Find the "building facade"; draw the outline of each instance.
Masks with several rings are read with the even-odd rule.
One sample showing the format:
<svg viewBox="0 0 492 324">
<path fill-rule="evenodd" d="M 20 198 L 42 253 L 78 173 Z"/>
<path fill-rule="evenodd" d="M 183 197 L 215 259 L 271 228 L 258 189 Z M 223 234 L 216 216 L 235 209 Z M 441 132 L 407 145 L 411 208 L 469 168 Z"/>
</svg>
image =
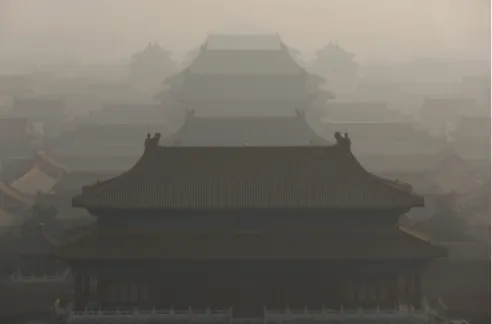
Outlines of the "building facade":
<svg viewBox="0 0 492 324">
<path fill-rule="evenodd" d="M 423 199 L 404 186 L 378 177 L 364 170 L 350 151 L 350 139 L 337 133 L 335 146 L 221 147 L 174 147 L 158 146 L 159 136 L 146 138 L 144 154 L 134 167 L 117 177 L 86 187 L 72 201 L 74 207 L 85 208 L 98 219 L 98 226 L 90 233 L 57 249 L 56 255 L 71 264 L 75 280 L 74 323 L 92 314 L 119 316 L 126 310 L 143 310 L 141 320 L 157 309 L 172 309 L 176 316 L 191 309 L 209 310 L 205 314 L 223 314 L 216 322 L 227 321 L 232 318 L 276 318 L 275 312 L 264 310 L 327 309 L 338 310 L 332 319 L 342 310 L 372 309 L 376 313 L 422 310 L 422 296 L 420 288 L 420 270 L 430 259 L 445 256 L 445 251 L 397 225 L 399 216 L 414 207 L 423 205 Z M 417 315 L 412 322 L 422 322 Z"/>
</svg>

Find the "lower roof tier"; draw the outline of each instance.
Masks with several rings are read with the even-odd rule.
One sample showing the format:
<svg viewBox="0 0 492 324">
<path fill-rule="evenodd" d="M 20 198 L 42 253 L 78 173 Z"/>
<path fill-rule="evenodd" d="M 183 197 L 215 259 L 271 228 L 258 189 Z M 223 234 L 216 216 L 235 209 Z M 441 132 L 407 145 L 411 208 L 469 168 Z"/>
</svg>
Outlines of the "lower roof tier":
<svg viewBox="0 0 492 324">
<path fill-rule="evenodd" d="M 445 250 L 397 226 L 387 229 L 363 230 L 359 229 L 339 231 L 335 230 L 312 232 L 237 232 L 165 233 L 161 230 L 155 229 L 140 230 L 136 229 L 109 229 L 97 228 L 82 238 L 57 248 L 56 255 L 62 259 L 73 260 L 217 260 L 344 260 L 386 260 L 431 259 L 445 256 Z"/>
<path fill-rule="evenodd" d="M 352 154 L 350 150 L 350 138 L 336 133 L 337 144 L 332 146 L 260 147 L 163 147 L 157 146 L 160 136 L 148 137 L 144 154 L 133 168 L 119 176 L 91 186 L 84 187 L 81 194 L 73 199 L 73 206 L 91 209 L 168 210 L 185 209 L 274 209 L 292 208 L 347 209 L 398 210 L 405 212 L 412 207 L 423 206 L 423 198 L 396 184 L 378 177 L 366 171 Z"/>
</svg>

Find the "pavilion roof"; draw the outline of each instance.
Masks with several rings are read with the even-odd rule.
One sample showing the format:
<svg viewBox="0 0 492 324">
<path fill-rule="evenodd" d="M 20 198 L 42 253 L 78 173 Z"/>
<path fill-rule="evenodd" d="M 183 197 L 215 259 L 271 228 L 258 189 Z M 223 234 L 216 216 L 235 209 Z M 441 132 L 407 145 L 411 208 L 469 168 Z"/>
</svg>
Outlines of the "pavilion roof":
<svg viewBox="0 0 492 324">
<path fill-rule="evenodd" d="M 34 196 L 40 193 L 49 193 L 54 187 L 59 180 L 59 178 L 55 178 L 51 177 L 38 168 L 34 167 L 22 176 L 11 183 L 10 186 L 17 191 L 26 195 Z"/>
<path fill-rule="evenodd" d="M 144 153 L 138 162 L 131 169 L 119 176 L 82 189 L 82 193 L 73 199 L 73 205 L 77 207 L 112 209 L 188 209 L 301 208 L 362 209 L 390 209 L 407 210 L 413 207 L 423 205 L 423 198 L 389 182 L 371 174 L 364 169 L 350 151 L 350 139 L 337 133 L 337 144 L 332 146 L 218 147 L 158 147 L 159 136 L 147 139 Z"/>
<path fill-rule="evenodd" d="M 278 35 L 220 35 L 211 35 L 203 46 L 200 53 L 191 64 L 188 70 L 189 73 L 203 75 L 297 75 L 304 74 L 305 70 L 297 64 L 290 54 Z"/>
</svg>

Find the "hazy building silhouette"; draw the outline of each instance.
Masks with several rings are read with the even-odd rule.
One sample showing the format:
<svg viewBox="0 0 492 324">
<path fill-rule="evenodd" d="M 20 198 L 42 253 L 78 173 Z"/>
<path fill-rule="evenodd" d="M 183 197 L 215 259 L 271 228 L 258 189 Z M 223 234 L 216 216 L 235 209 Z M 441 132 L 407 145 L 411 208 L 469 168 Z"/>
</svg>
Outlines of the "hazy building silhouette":
<svg viewBox="0 0 492 324">
<path fill-rule="evenodd" d="M 289 51 L 278 35 L 230 35 L 212 34 L 202 46 L 198 55 L 184 71 L 166 81 L 168 88 L 158 96 L 163 102 L 174 101 L 183 111 L 192 110 L 218 115 L 226 114 L 240 116 L 246 114 L 260 116 L 294 114 L 295 110 L 311 108 L 322 91 L 318 88 L 319 80 L 313 84 L 313 79 L 308 83 L 309 74 L 290 56 Z"/>
<path fill-rule="evenodd" d="M 423 199 L 412 193 L 408 186 L 380 178 L 364 170 L 350 151 L 351 139 L 336 133 L 337 145 L 320 147 L 162 147 L 158 145 L 159 135 L 147 138 L 143 155 L 133 168 L 117 177 L 83 188 L 82 193 L 73 199 L 73 207 L 85 208 L 98 218 L 98 227 L 82 238 L 57 249 L 57 256 L 71 263 L 75 274 L 75 309 L 98 308 L 172 307 L 177 311 L 192 308 L 232 309 L 234 317 L 291 316 L 287 314 L 264 313 L 264 309 L 294 309 L 327 307 L 338 309 L 343 306 L 347 312 L 358 307 L 381 309 L 381 316 L 411 316 L 405 312 L 387 313 L 383 311 L 410 306 L 419 309 L 422 301 L 419 280 L 420 266 L 428 260 L 445 255 L 445 251 L 397 226 L 399 215 L 414 207 L 423 205 Z M 416 322 L 427 322 L 427 317 L 414 313 Z M 338 317 L 338 313 L 324 314 L 327 319 Z M 220 313 L 213 313 L 216 318 L 220 322 Z M 138 312 L 134 312 L 134 320 L 138 320 Z"/>
<path fill-rule="evenodd" d="M 228 117 L 196 116 L 194 112 L 188 112 L 185 118 L 185 122 L 177 132 L 171 136 L 166 138 L 162 141 L 165 146 L 240 146 L 244 145 L 259 146 L 303 146 L 328 144 L 329 142 L 315 132 L 307 123 L 305 113 L 299 110 L 295 116 L 259 117 Z"/>
<path fill-rule="evenodd" d="M 336 43 L 330 41 L 328 45 L 315 53 L 315 60 L 313 64 L 313 68 L 326 78 L 328 86 L 337 96 L 346 93 L 352 92 L 356 87 L 359 76 L 359 68 L 358 63 L 354 60 L 355 55 L 345 50 Z"/>
<path fill-rule="evenodd" d="M 171 53 L 162 48 L 158 43 L 152 43 L 151 41 L 145 49 L 140 52 L 133 55 L 130 64 L 132 83 L 141 91 L 148 93 L 155 93 L 159 88 L 163 80 L 168 76 L 174 73 L 176 69 L 175 63 L 171 56 Z"/>
<path fill-rule="evenodd" d="M 473 99 L 467 98 L 426 98 L 423 103 L 422 109 L 418 112 L 417 116 L 418 122 L 426 128 L 431 134 L 439 136 L 446 136 L 450 130 L 457 126 L 460 120 L 464 116 L 469 116 L 476 113 L 476 103 Z"/>
</svg>

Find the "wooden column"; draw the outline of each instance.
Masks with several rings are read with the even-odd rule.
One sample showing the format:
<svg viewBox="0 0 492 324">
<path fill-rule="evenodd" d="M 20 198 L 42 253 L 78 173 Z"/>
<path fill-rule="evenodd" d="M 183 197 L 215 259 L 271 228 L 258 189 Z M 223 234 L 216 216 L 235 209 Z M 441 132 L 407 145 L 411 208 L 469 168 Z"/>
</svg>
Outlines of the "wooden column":
<svg viewBox="0 0 492 324">
<path fill-rule="evenodd" d="M 87 305 L 89 297 L 89 275 L 88 277 L 86 273 L 80 273 L 75 276 L 75 307 L 78 309 L 84 309 Z"/>
<path fill-rule="evenodd" d="M 414 291 L 413 282 L 413 272 L 408 272 L 404 274 L 404 294 L 403 299 L 405 303 L 405 306 L 409 307 L 413 305 L 413 300 L 414 294 L 413 296 Z"/>
<path fill-rule="evenodd" d="M 165 308 L 170 306 L 168 305 L 164 305 L 163 300 L 161 295 L 161 291 L 164 291 L 167 287 L 167 277 L 168 275 L 165 271 L 161 276 L 157 275 L 153 273 L 149 276 L 147 276 L 148 294 L 149 304 L 158 308 Z"/>
<path fill-rule="evenodd" d="M 398 274 L 390 276 L 389 283 L 389 300 L 391 304 L 391 308 L 394 308 L 398 306 L 398 297 L 399 299 L 398 292 Z"/>
<path fill-rule="evenodd" d="M 74 277 L 74 303 L 75 309 L 81 309 L 84 307 L 83 302 L 82 277 L 78 272 Z"/>
<path fill-rule="evenodd" d="M 414 292 L 415 290 L 414 301 L 414 307 L 417 309 L 421 309 L 422 307 L 422 297 L 421 284 L 420 271 L 416 270 L 414 274 L 414 283 L 415 287 Z"/>
<path fill-rule="evenodd" d="M 86 273 L 84 273 L 84 282 L 83 280 L 84 286 L 84 299 L 85 305 L 87 305 L 89 301 L 91 296 L 90 288 L 90 275 Z"/>
<path fill-rule="evenodd" d="M 108 285 L 109 283 L 107 278 L 99 275 L 97 278 L 98 278 L 98 284 L 97 299 L 100 304 L 104 307 L 104 306 L 107 302 L 108 290 Z"/>
</svg>

